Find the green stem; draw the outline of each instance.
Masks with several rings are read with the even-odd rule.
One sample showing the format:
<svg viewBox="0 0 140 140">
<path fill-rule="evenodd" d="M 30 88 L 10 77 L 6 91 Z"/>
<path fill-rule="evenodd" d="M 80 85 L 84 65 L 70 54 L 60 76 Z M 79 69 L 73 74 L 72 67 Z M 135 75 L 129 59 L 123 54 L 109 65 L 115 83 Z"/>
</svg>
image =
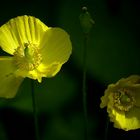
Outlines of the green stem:
<svg viewBox="0 0 140 140">
<path fill-rule="evenodd" d="M 35 95 L 34 86 L 34 82 L 35 81 L 31 80 L 31 87 L 32 99 L 32 103 L 33 111 L 34 119 L 35 133 L 35 138 L 36 140 L 40 140 L 39 135 L 39 129 L 38 124 L 37 111 L 37 107 Z"/>
<path fill-rule="evenodd" d="M 109 124 L 109 117 L 107 116 L 106 122 L 105 135 L 105 140 L 108 140 L 108 136 Z"/>
<path fill-rule="evenodd" d="M 87 101 L 86 86 L 86 76 L 87 62 L 87 50 L 88 38 L 88 34 L 84 34 L 84 39 L 83 54 L 83 81 L 82 85 L 83 99 L 83 104 L 84 118 L 84 122 L 85 136 L 84 134 L 85 140 L 88 140 L 88 122 L 87 107 Z"/>
</svg>

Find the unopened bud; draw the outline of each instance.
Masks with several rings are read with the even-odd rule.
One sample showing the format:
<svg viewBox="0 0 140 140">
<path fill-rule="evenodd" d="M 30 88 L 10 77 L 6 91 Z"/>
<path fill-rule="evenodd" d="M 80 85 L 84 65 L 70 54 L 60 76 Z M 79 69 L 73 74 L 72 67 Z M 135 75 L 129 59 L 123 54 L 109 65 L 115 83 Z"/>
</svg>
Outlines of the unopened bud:
<svg viewBox="0 0 140 140">
<path fill-rule="evenodd" d="M 84 33 L 87 34 L 89 33 L 93 25 L 94 24 L 95 24 L 94 20 L 92 19 L 90 13 L 87 11 L 87 7 L 83 7 L 82 10 L 82 12 L 79 17 L 80 21 L 80 23 L 82 27 Z"/>
</svg>

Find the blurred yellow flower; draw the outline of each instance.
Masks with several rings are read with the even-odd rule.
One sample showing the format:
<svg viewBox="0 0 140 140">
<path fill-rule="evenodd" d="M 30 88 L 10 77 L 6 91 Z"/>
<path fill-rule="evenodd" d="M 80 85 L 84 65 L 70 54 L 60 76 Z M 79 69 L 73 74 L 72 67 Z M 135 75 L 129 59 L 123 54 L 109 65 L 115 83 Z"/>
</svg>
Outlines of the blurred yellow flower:
<svg viewBox="0 0 140 140">
<path fill-rule="evenodd" d="M 23 16 L 19 16 L 10 20 L 5 24 L 0 27 L 0 45 L 1 49 L 11 55 L 9 56 L 0 56 L 0 97 L 11 98 L 15 96 L 18 89 L 18 88 L 25 77 L 27 77 L 35 80 L 36 78 L 40 83 L 43 77 L 51 77 L 57 74 L 60 70 L 62 65 L 69 59 L 72 49 L 72 47 L 70 39 L 68 34 L 63 30 L 59 28 L 52 28 L 47 26 L 38 19 L 34 17 L 25 15 Z"/>
<path fill-rule="evenodd" d="M 101 102 L 100 107 L 103 108 L 107 106 L 107 111 L 109 115 L 111 123 L 112 122 L 114 122 L 114 127 L 125 130 L 126 131 L 130 130 L 134 130 L 140 128 L 140 76 L 136 75 L 132 75 L 127 78 L 123 78 L 118 81 L 118 82 L 114 84 L 110 84 L 106 90 L 105 89 L 105 94 L 102 98 L 101 96 Z"/>
</svg>

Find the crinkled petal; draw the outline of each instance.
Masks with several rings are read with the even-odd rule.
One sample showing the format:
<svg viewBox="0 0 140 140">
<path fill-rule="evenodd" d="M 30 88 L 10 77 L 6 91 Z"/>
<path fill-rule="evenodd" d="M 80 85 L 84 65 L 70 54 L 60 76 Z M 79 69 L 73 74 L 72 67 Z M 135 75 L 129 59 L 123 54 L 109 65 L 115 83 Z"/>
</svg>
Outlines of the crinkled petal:
<svg viewBox="0 0 140 140">
<path fill-rule="evenodd" d="M 108 102 L 108 98 L 109 92 L 105 92 L 105 95 L 101 97 L 101 101 L 100 108 L 103 108 L 107 106 Z"/>
<path fill-rule="evenodd" d="M 130 130 L 134 130 L 140 128 L 140 108 L 138 108 L 134 107 L 134 108 L 127 112 L 121 113 L 117 111 L 114 109 L 112 109 L 109 113 L 111 114 L 109 114 L 111 119 L 112 119 L 114 123 L 114 127 L 125 130 L 126 131 Z"/>
<path fill-rule="evenodd" d="M 109 115 L 110 119 L 110 121 L 114 123 L 114 127 L 125 130 L 126 131 L 130 130 L 134 130 L 140 128 L 140 76 L 136 75 L 131 75 L 133 76 L 128 76 L 130 77 L 120 79 L 117 83 L 109 85 L 105 92 L 105 95 L 101 98 L 101 102 L 102 101 L 100 106 L 103 108 L 103 107 L 107 106 L 107 111 Z M 120 110 L 114 106 L 114 103 L 116 103 L 116 99 L 114 99 L 114 94 L 119 91 L 121 90 L 131 95 L 134 100 L 133 99 L 133 103 L 132 108 L 131 107 L 128 111 L 122 110 Z"/>
<path fill-rule="evenodd" d="M 128 111 L 120 111 L 115 109 L 114 106 L 113 96 L 113 92 L 108 92 L 111 94 L 108 94 L 107 112 L 108 112 L 110 119 L 110 121 L 114 123 L 114 127 L 117 128 L 125 130 L 125 131 L 132 130 L 140 128 L 140 108 L 135 106 Z M 134 93 L 134 87 L 132 89 L 132 86 L 130 90 L 129 88 L 130 91 Z M 136 94 L 132 94 L 134 95 Z"/>
<path fill-rule="evenodd" d="M 16 94 L 20 85 L 23 80 L 24 79 L 20 77 L 16 77 L 14 73 L 15 69 L 15 67 L 13 65 L 13 59 L 10 57 L 0 57 L 0 80 L 1 78 L 0 83 L 0 97 L 8 98 L 12 98 L 15 97 Z"/>
<path fill-rule="evenodd" d="M 109 97 L 111 93 L 112 95 L 112 91 L 114 87 L 114 84 L 110 84 L 106 90 L 105 91 L 104 96 L 101 97 L 101 101 L 100 108 L 103 108 L 107 106 L 109 101 Z"/>
<path fill-rule="evenodd" d="M 69 58 L 72 51 L 72 47 L 69 35 L 63 30 L 59 28 L 50 28 L 50 29 L 46 31 L 46 33 L 43 38 L 40 45 L 42 58 L 42 66 L 45 68 L 42 68 L 43 73 L 48 77 L 54 76 L 60 69 L 61 65 L 65 63 Z M 49 66 L 49 70 L 47 69 Z M 55 66 L 55 71 L 54 69 Z M 51 65 L 51 69 L 50 67 Z M 52 68 L 52 72 L 51 70 Z"/>
<path fill-rule="evenodd" d="M 8 21 L 7 23 L 0 27 L 0 45 L 3 50 L 10 54 L 13 54 L 16 48 L 20 46 L 21 45 L 25 45 L 23 44 L 27 43 L 39 44 L 41 38 L 43 37 L 44 33 L 48 28 L 47 26 L 38 19 L 34 17 L 30 16 L 23 15 L 25 16 L 19 16 Z"/>
<path fill-rule="evenodd" d="M 125 79 L 125 82 L 129 85 L 131 85 L 140 84 L 140 76 L 138 75 L 133 75 L 129 76 L 129 77 Z"/>
<path fill-rule="evenodd" d="M 135 100 L 135 106 L 140 107 L 140 86 L 137 88 L 135 88 L 133 96 Z"/>
<path fill-rule="evenodd" d="M 133 85 L 126 86 L 124 87 L 128 90 L 127 91 L 131 93 L 131 94 L 134 98 L 135 102 L 135 106 L 140 107 L 140 84 L 131 84 Z"/>
<path fill-rule="evenodd" d="M 115 84 L 117 85 L 124 86 L 128 85 L 126 86 L 131 85 L 140 84 L 140 76 L 138 75 L 132 75 L 126 78 L 122 78 Z"/>
<path fill-rule="evenodd" d="M 132 75 L 127 78 L 121 78 L 118 82 L 114 84 L 110 84 L 106 90 L 105 89 L 105 94 L 102 98 L 101 96 L 101 106 L 100 104 L 101 108 L 102 108 L 106 106 L 107 106 L 108 102 L 108 98 L 109 94 L 112 94 L 116 92 L 120 89 L 126 88 L 124 89 L 126 89 L 130 92 L 131 92 L 133 96 L 134 96 L 137 101 L 137 105 L 139 104 L 140 107 L 140 93 L 139 95 L 140 91 L 140 76 L 136 75 Z"/>
</svg>

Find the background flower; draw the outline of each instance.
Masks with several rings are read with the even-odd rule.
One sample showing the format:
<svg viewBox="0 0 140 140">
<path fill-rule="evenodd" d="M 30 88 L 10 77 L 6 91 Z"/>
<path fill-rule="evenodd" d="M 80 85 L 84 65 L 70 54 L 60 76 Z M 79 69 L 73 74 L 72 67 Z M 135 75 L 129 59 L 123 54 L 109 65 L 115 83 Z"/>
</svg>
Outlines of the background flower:
<svg viewBox="0 0 140 140">
<path fill-rule="evenodd" d="M 140 128 L 140 94 L 139 96 L 140 90 L 140 76 L 136 75 L 132 75 L 131 77 L 125 78 L 120 79 L 116 84 L 110 84 L 107 89 L 106 88 L 105 94 L 101 99 L 102 103 L 101 101 L 100 107 L 103 108 L 107 106 L 107 112 L 109 113 L 110 121 L 114 122 L 114 127 L 122 129 L 127 131 Z"/>
</svg>

